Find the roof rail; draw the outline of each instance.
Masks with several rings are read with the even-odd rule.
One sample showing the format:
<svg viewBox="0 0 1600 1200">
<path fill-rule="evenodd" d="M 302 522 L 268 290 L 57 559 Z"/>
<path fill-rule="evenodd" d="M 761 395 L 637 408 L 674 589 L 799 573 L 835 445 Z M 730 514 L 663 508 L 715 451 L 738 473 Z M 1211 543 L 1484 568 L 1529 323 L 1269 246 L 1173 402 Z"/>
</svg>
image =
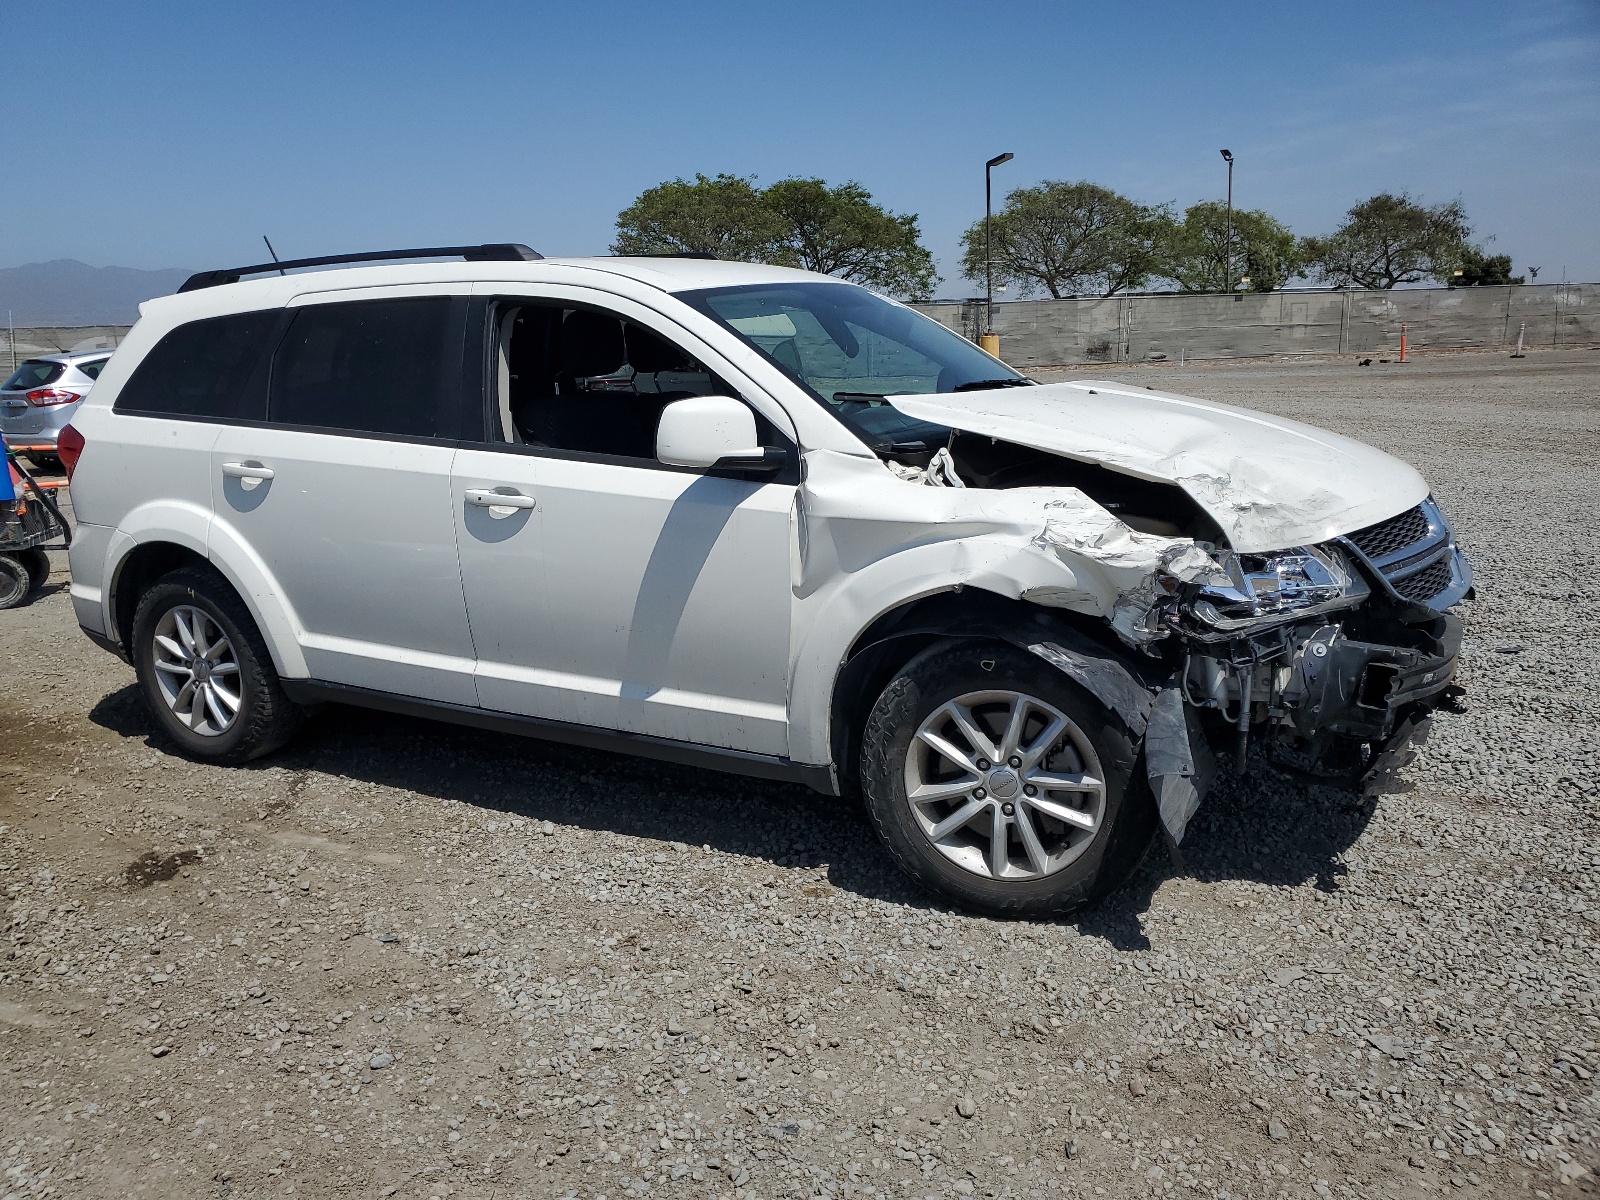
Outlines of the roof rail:
<svg viewBox="0 0 1600 1200">
<path fill-rule="evenodd" d="M 544 258 L 538 252 L 523 244 L 484 244 L 476 246 L 419 248 L 358 253 L 292 260 L 202 272 L 193 275 L 178 289 L 179 293 L 237 282 L 244 276 L 265 274 L 275 272 L 283 273 L 290 269 L 393 260 L 456 257 L 469 261 L 535 261 Z"/>
</svg>

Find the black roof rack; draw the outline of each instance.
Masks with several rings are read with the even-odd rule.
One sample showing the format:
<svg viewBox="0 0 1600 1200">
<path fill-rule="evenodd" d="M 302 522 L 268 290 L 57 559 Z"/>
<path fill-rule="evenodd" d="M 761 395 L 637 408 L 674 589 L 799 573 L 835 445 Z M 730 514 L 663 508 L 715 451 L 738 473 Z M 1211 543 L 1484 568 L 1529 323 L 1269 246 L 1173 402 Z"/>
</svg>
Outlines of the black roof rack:
<svg viewBox="0 0 1600 1200">
<path fill-rule="evenodd" d="M 294 269 L 391 260 L 456 257 L 469 261 L 537 261 L 544 257 L 524 244 L 485 244 L 476 246 L 420 248 L 358 253 L 292 260 L 202 272 L 193 275 L 178 289 L 180 293 L 237 282 L 244 276 L 266 274 Z"/>
</svg>

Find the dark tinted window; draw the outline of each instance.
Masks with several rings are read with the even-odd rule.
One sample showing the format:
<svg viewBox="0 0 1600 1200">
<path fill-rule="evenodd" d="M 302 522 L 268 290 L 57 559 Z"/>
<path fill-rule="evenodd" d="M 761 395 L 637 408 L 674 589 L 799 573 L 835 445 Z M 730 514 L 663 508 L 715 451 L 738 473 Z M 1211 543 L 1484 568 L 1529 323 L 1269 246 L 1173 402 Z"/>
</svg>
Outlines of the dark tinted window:
<svg viewBox="0 0 1600 1200">
<path fill-rule="evenodd" d="M 274 423 L 410 436 L 457 436 L 464 301 L 446 296 L 306 306 L 297 312 L 273 358 L 268 417 Z"/>
<path fill-rule="evenodd" d="M 99 359 L 80 362 L 76 364 L 76 369 L 82 374 L 91 379 L 97 379 L 109 359 Z"/>
<path fill-rule="evenodd" d="M 264 413 L 260 399 L 247 386 L 280 314 L 271 310 L 199 320 L 171 330 L 144 358 L 121 391 L 115 403 L 115 411 L 215 418 L 260 419 Z"/>
<path fill-rule="evenodd" d="M 43 360 L 30 360 L 22 362 L 3 385 L 4 389 L 13 390 L 33 389 L 47 386 L 59 378 L 65 369 L 62 364 Z"/>
</svg>

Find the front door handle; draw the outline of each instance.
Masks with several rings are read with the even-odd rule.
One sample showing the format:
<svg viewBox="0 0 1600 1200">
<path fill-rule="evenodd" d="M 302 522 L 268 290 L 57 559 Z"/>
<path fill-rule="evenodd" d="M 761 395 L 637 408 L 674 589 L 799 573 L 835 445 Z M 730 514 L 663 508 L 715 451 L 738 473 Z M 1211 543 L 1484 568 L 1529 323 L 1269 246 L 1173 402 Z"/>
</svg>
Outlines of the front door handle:
<svg viewBox="0 0 1600 1200">
<path fill-rule="evenodd" d="M 511 509 L 532 509 L 537 506 L 536 498 L 513 492 L 503 492 L 486 489 L 467 489 L 464 494 L 467 503 L 475 506 L 494 509 L 500 508 Z"/>
<path fill-rule="evenodd" d="M 223 462 L 222 471 L 225 476 L 243 480 L 270 481 L 276 476 L 273 470 L 254 460 L 238 462 Z"/>
</svg>

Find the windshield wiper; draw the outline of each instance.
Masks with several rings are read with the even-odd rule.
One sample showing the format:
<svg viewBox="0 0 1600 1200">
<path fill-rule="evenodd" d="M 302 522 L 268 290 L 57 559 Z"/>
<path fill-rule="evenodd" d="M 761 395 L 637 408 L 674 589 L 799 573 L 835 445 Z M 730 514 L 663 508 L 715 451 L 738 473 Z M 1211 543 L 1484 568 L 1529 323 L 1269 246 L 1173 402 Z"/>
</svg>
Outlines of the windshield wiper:
<svg viewBox="0 0 1600 1200">
<path fill-rule="evenodd" d="M 1005 378 L 977 380 L 957 385 L 951 390 L 955 393 L 1022 386 L 1034 386 L 1035 382 L 1024 377 L 1009 377 Z"/>
<path fill-rule="evenodd" d="M 880 403 L 888 399 L 886 394 L 844 391 L 840 391 L 833 394 L 833 402 L 840 404 L 871 404 Z"/>
</svg>

